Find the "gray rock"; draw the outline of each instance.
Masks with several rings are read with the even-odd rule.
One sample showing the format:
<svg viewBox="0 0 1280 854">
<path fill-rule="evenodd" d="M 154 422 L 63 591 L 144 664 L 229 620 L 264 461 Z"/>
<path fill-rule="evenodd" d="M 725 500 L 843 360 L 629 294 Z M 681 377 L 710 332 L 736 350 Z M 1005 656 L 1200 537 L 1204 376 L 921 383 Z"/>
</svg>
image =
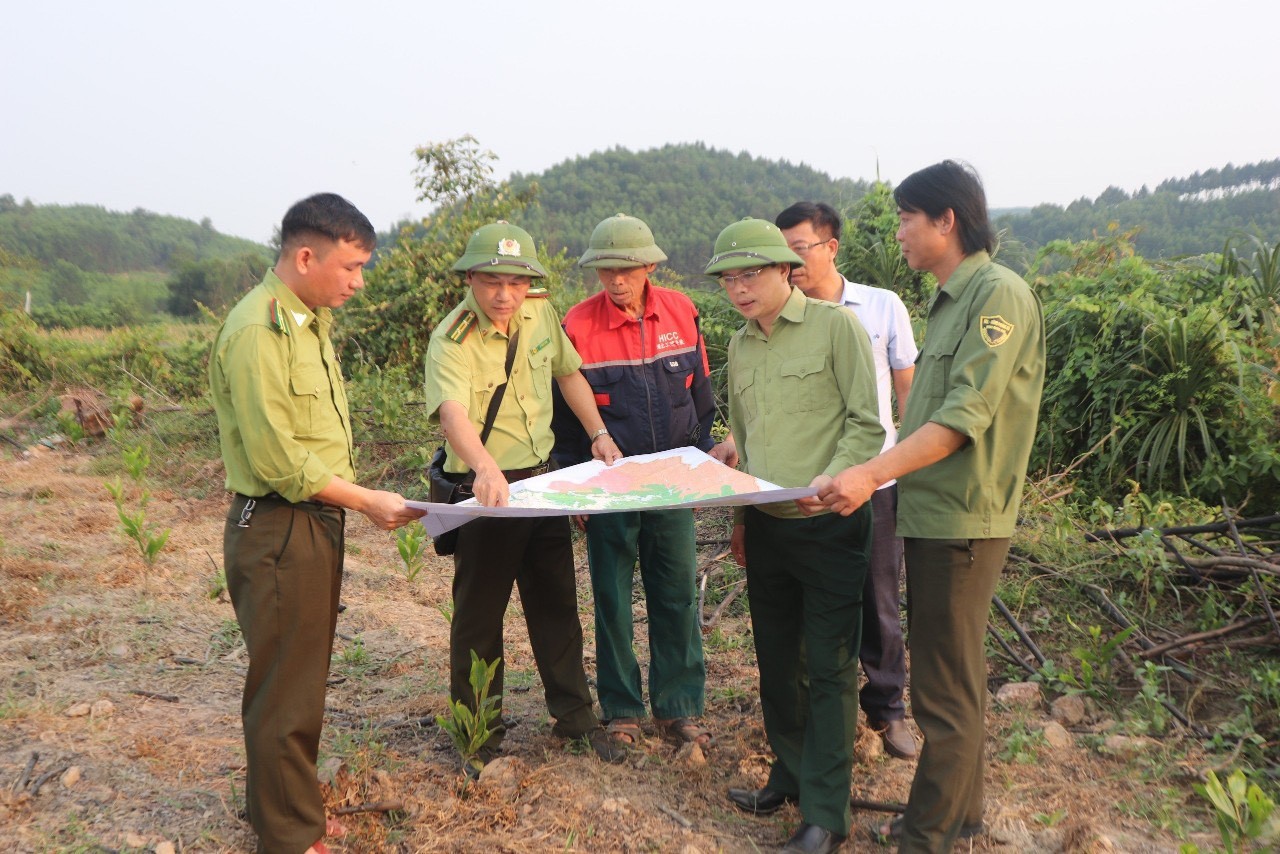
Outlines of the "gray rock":
<svg viewBox="0 0 1280 854">
<path fill-rule="evenodd" d="M 1086 718 L 1086 707 L 1083 699 L 1080 695 L 1069 694 L 1058 698 L 1052 702 L 1050 709 L 1050 717 L 1065 727 L 1076 726 L 1082 723 Z"/>
<path fill-rule="evenodd" d="M 1039 708 L 1042 703 L 1042 694 L 1040 685 L 1036 683 L 1024 682 L 1020 683 L 1007 683 L 999 688 L 994 699 L 1003 706 L 1032 709 Z"/>
<path fill-rule="evenodd" d="M 1106 737 L 1101 747 L 1101 751 L 1118 757 L 1127 758 L 1138 755 L 1150 749 L 1154 744 L 1151 739 L 1140 737 L 1133 737 L 1122 735 L 1114 734 Z"/>
<path fill-rule="evenodd" d="M 1055 721 L 1050 721 L 1043 726 L 1042 731 L 1046 742 L 1052 749 L 1062 749 L 1073 745 L 1073 739 L 1070 733 L 1059 723 Z"/>
</svg>

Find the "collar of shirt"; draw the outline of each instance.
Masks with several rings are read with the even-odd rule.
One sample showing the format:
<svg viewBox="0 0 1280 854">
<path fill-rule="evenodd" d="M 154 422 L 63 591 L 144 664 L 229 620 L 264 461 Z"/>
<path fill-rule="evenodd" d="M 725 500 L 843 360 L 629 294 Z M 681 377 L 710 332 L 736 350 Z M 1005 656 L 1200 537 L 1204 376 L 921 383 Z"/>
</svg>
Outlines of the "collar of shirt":
<svg viewBox="0 0 1280 854">
<path fill-rule="evenodd" d="M 300 299 L 276 274 L 273 269 L 269 269 L 263 281 L 269 295 L 277 299 L 281 307 L 286 313 L 286 320 L 296 328 L 308 328 L 313 321 L 318 320 L 322 335 L 326 332 L 331 315 L 331 310 L 324 306 L 313 312 Z"/>
<path fill-rule="evenodd" d="M 868 286 L 853 282 L 842 276 L 844 284 L 842 296 L 842 304 L 846 306 L 851 306 L 861 304 L 865 299 L 865 291 Z"/>
<path fill-rule="evenodd" d="M 610 299 L 607 293 L 602 292 L 602 297 L 605 307 L 608 328 L 613 331 L 627 323 L 633 323 L 637 320 L 619 307 Z M 657 309 L 656 302 L 652 297 L 650 281 L 646 278 L 644 289 L 644 307 L 643 318 L 659 320 L 659 313 Z"/>
<path fill-rule="evenodd" d="M 934 301 L 944 293 L 952 300 L 959 300 L 977 271 L 991 261 L 989 254 L 984 250 L 979 250 L 965 258 L 956 268 L 943 286 L 939 288 Z"/>
<path fill-rule="evenodd" d="M 784 319 L 791 323 L 801 323 L 804 319 L 807 299 L 802 291 L 798 288 L 791 286 L 791 291 L 779 314 L 779 319 Z M 756 320 L 752 319 L 747 322 L 746 333 L 767 341 L 766 336 Z"/>
<path fill-rule="evenodd" d="M 477 316 L 478 329 L 482 336 L 487 338 L 491 334 L 503 334 L 495 329 L 493 323 L 476 302 L 469 286 L 463 304 Z M 519 310 L 513 315 L 506 334 L 507 338 L 521 327 L 523 321 L 533 319 L 533 312 L 526 297 Z"/>
</svg>

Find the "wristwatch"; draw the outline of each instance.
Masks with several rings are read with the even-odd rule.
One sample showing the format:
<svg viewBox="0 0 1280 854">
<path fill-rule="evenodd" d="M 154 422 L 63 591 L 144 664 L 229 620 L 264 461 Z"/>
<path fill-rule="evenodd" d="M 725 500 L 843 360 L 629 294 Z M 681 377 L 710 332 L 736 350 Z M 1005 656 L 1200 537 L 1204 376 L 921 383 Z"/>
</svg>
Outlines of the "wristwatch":
<svg viewBox="0 0 1280 854">
<path fill-rule="evenodd" d="M 609 435 L 608 428 L 602 427 L 591 434 L 590 440 L 593 444 L 598 437 Z"/>
</svg>

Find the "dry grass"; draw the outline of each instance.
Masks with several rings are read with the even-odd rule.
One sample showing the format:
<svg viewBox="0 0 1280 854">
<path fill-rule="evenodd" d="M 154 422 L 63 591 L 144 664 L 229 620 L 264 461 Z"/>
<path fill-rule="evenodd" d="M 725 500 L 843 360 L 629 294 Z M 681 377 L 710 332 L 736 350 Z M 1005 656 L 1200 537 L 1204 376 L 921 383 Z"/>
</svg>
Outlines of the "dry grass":
<svg viewBox="0 0 1280 854">
<path fill-rule="evenodd" d="M 147 515 L 174 533 L 151 573 L 116 529 L 113 508 L 91 458 L 71 452 L 0 460 L 0 848 L 17 852 L 139 850 L 167 839 L 184 852 L 252 851 L 253 836 L 241 818 L 244 771 L 239 716 L 240 689 L 246 662 L 229 603 L 206 596 L 220 553 L 223 500 L 215 486 L 204 499 L 158 488 Z M 762 784 L 770 762 L 760 721 L 748 621 L 736 606 L 708 644 L 708 716 L 719 741 L 703 761 L 661 742 L 652 731 L 628 765 L 607 766 L 551 735 L 517 602 L 509 615 L 507 716 L 517 722 L 506 741 L 507 774 L 499 780 L 465 785 L 446 737 L 429 721 L 445 707 L 448 624 L 440 607 L 448 603 L 451 565 L 433 555 L 415 584 L 403 579 L 393 539 L 357 518 L 349 524 L 349 554 L 322 754 L 329 809 L 399 800 L 403 809 L 345 815 L 348 836 L 332 845 L 334 851 L 605 851 L 748 852 L 778 848 L 800 817 L 793 806 L 762 820 L 736 813 L 723 796 L 727 786 Z M 1145 770 L 1079 746 L 1044 752 L 1031 764 L 988 762 L 989 835 L 973 842 L 975 851 L 1176 851 L 1177 839 L 1142 817 L 1141 803 L 1168 802 L 1160 784 L 1191 790 L 1184 780 L 1142 782 Z M 853 795 L 870 800 L 902 801 L 914 766 L 881 756 L 875 736 L 861 736 Z M 29 783 L 48 771 L 75 765 L 83 777 L 68 789 L 52 776 L 34 796 Z M 994 710 L 989 727 L 994 755 L 1014 716 Z M 110 699 L 113 712 L 68 718 L 69 706 Z M 579 569 L 590 670 L 590 604 L 585 569 Z M 16 786 L 33 754 L 39 754 L 25 788 Z M 878 815 L 858 811 L 855 832 Z M 708 516 L 702 536 L 722 523 Z M 1172 811 L 1186 808 L 1175 794 Z"/>
</svg>

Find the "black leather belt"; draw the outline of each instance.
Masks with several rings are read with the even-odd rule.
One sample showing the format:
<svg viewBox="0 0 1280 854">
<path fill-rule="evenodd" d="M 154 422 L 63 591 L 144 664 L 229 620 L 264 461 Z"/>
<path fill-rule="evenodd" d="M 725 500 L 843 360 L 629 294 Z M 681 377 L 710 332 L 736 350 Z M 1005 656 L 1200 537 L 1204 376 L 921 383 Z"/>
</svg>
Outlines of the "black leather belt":
<svg viewBox="0 0 1280 854">
<path fill-rule="evenodd" d="M 333 505 L 329 505 L 319 501 L 307 500 L 296 502 L 290 502 L 278 493 L 273 492 L 259 497 L 248 496 L 240 493 L 235 493 L 235 498 L 247 501 L 251 500 L 260 505 L 273 504 L 283 504 L 299 509 L 314 512 L 330 510 L 337 511 L 343 509 Z"/>
<path fill-rule="evenodd" d="M 502 471 L 505 480 L 510 483 L 547 473 L 549 469 L 548 463 L 544 462 L 532 467 Z M 445 477 L 453 483 L 467 483 L 470 487 L 474 481 L 474 473 L 469 471 L 465 473 L 445 473 Z"/>
<path fill-rule="evenodd" d="M 536 466 L 528 468 L 509 470 L 505 470 L 502 472 L 508 483 L 519 481 L 547 473 L 548 467 L 546 463 L 541 463 Z"/>
</svg>

